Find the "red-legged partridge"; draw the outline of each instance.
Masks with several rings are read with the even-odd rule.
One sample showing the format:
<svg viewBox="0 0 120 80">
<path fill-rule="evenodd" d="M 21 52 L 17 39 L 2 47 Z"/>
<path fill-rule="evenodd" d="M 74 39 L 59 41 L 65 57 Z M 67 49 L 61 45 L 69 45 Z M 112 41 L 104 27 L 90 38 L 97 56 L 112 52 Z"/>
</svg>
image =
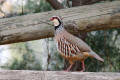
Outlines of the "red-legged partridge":
<svg viewBox="0 0 120 80">
<path fill-rule="evenodd" d="M 96 58 L 96 59 L 101 61 L 104 62 L 104 60 L 95 53 L 84 41 L 77 37 L 73 35 L 66 31 L 63 25 L 62 21 L 59 17 L 55 16 L 50 19 L 54 24 L 55 29 L 55 33 L 53 34 L 55 34 L 55 38 L 57 46 L 58 49 L 60 53 L 64 58 L 68 60 L 71 65 L 67 68 L 67 71 L 69 71 L 74 63 L 74 61 L 77 61 L 78 60 L 82 62 L 82 70 L 80 71 L 84 71 L 85 69 L 84 60 L 88 57 L 92 57 Z"/>
</svg>

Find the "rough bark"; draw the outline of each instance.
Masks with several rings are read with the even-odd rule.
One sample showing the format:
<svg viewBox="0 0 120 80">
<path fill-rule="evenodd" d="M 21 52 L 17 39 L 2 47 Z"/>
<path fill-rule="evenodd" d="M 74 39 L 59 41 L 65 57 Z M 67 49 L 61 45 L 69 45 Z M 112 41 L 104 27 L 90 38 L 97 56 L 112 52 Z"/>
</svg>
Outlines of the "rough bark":
<svg viewBox="0 0 120 80">
<path fill-rule="evenodd" d="M 9 71 L 11 70 L 7 70 L 5 71 L 0 71 L 0 80 L 120 80 L 120 73 L 104 72 L 105 73 L 101 72 L 72 72 L 56 71 L 36 71 L 20 70 L 13 70 Z"/>
<path fill-rule="evenodd" d="M 52 24 L 52 23 L 48 21 L 51 16 L 58 15 L 62 17 L 63 19 L 64 24 L 66 29 L 72 33 L 76 34 L 82 32 L 87 32 L 96 30 L 100 30 L 114 28 L 119 28 L 120 26 L 120 1 L 114 1 L 112 2 L 102 3 L 100 4 L 90 5 L 78 7 L 71 8 L 67 9 L 63 9 L 59 10 L 46 12 L 33 14 L 28 15 L 20 16 L 9 18 L 0 19 L 0 44 L 5 44 L 18 42 L 34 40 L 39 39 L 51 37 L 53 37 L 54 27 L 51 26 L 46 23 Z"/>
</svg>

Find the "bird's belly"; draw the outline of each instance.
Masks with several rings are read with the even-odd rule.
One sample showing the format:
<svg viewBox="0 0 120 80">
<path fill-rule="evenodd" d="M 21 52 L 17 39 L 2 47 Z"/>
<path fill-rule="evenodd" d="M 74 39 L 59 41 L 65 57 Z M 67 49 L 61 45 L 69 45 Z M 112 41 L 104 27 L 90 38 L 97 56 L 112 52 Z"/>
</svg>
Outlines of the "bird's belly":
<svg viewBox="0 0 120 80">
<path fill-rule="evenodd" d="M 81 61 L 86 59 L 87 57 L 81 54 L 81 55 L 68 56 L 66 56 L 62 53 L 60 53 L 61 56 L 68 60 L 75 61 L 80 60 Z"/>
</svg>

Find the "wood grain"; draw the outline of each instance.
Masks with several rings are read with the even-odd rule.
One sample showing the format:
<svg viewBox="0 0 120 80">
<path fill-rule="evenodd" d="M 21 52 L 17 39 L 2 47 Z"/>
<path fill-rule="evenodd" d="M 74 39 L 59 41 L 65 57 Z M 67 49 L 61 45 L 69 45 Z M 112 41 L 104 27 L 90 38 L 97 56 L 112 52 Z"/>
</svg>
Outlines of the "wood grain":
<svg viewBox="0 0 120 80">
<path fill-rule="evenodd" d="M 56 71 L 37 71 L 21 70 L 4 70 L 0 71 L 0 80 L 120 80 L 120 73 L 108 72 L 72 72 Z"/>
</svg>

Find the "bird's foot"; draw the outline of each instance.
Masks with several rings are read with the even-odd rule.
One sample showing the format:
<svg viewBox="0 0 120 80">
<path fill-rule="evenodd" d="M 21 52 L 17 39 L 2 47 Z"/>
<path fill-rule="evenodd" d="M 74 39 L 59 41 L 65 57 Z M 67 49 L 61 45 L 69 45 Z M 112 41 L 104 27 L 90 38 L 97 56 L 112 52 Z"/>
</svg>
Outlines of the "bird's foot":
<svg viewBox="0 0 120 80">
<path fill-rule="evenodd" d="M 85 70 L 85 65 L 83 60 L 82 62 L 82 70 L 80 70 L 80 72 L 84 72 Z"/>
<path fill-rule="evenodd" d="M 68 69 L 64 70 L 66 72 L 70 72 L 70 69 L 66 68 Z"/>
<path fill-rule="evenodd" d="M 81 71 L 80 69 L 80 72 L 84 72 L 85 70 L 86 69 L 82 69 Z"/>
</svg>

